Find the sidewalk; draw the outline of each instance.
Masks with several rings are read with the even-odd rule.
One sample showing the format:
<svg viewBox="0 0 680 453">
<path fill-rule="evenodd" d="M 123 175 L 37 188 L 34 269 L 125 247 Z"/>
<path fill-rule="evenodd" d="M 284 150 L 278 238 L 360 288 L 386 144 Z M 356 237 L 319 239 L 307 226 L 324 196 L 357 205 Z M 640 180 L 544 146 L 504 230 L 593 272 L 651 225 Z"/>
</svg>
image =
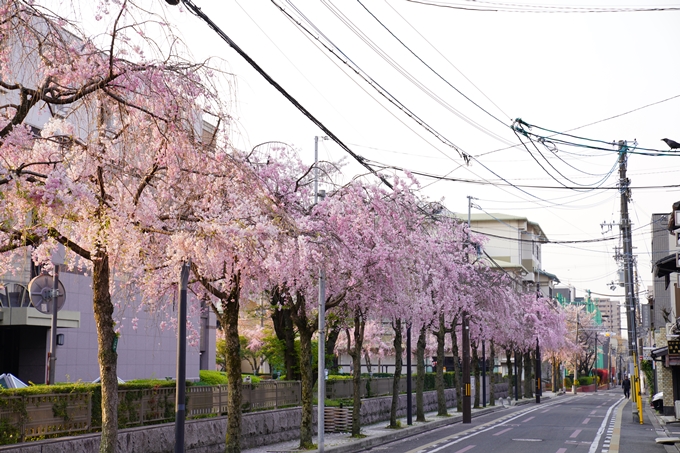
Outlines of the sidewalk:
<svg viewBox="0 0 680 453">
<path fill-rule="evenodd" d="M 664 416 L 659 414 L 647 404 L 644 405 L 644 415 L 652 424 L 656 433 L 656 437 L 673 437 L 677 438 L 680 437 L 680 421 L 671 421 L 675 419 L 672 417 Z M 664 444 L 667 453 L 680 453 L 680 443 L 676 443 L 674 444 Z"/>
<path fill-rule="evenodd" d="M 414 413 L 412 426 L 407 426 L 406 417 L 399 418 L 402 428 L 397 430 L 385 428 L 389 422 L 385 421 L 361 427 L 361 433 L 367 437 L 361 438 L 353 438 L 347 433 L 326 433 L 324 437 L 324 451 L 330 453 L 350 453 L 366 449 L 389 442 L 409 437 L 444 426 L 462 422 L 462 414 L 450 408 L 448 417 L 437 416 L 437 412 L 430 412 L 425 414 L 427 422 L 416 422 Z M 242 453 L 286 453 L 299 451 L 299 439 L 245 450 Z M 472 418 L 500 410 L 507 407 L 507 399 L 503 405 L 499 399 L 496 406 L 476 409 L 472 408 Z M 536 398 L 524 398 L 516 402 L 512 399 L 511 406 L 528 404 L 534 402 Z M 547 400 L 559 395 L 552 392 L 544 392 L 540 400 Z M 311 453 L 319 450 L 305 450 Z"/>
</svg>

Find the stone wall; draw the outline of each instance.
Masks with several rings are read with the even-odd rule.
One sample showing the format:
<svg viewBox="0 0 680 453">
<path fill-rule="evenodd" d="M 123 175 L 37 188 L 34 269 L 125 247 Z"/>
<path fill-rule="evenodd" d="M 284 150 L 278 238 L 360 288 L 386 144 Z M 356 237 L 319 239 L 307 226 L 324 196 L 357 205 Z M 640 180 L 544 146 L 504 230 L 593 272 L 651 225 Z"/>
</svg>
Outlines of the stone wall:
<svg viewBox="0 0 680 453">
<path fill-rule="evenodd" d="M 299 438 L 299 432 L 301 416 L 301 408 L 295 408 L 256 412 L 243 414 L 242 429 L 242 449 L 250 448 Z M 175 435 L 174 423 L 119 430 L 119 453 L 166 453 L 173 452 Z M 224 453 L 227 416 L 187 421 L 185 425 L 185 444 L 187 453 Z M 99 434 L 90 434 L 80 436 L 25 443 L 12 446 L 0 447 L 0 453 L 26 453 L 96 453 L 99 449 Z M 316 423 L 316 409 L 313 416 Z"/>
<path fill-rule="evenodd" d="M 391 408 L 392 396 L 373 398 L 362 400 L 361 415 L 361 425 L 368 425 L 382 421 L 389 420 Z M 423 392 L 423 404 L 425 412 L 437 411 L 437 395 L 436 391 Z M 445 389 L 445 395 L 447 408 L 456 407 L 456 400 L 455 389 Z M 400 395 L 397 412 L 398 417 L 406 416 L 407 403 L 407 399 L 406 395 Z M 413 412 L 414 418 L 416 409 L 416 396 L 414 392 L 412 396 Z"/>
<path fill-rule="evenodd" d="M 663 366 L 661 362 L 657 362 L 656 366 L 657 374 L 657 392 L 664 392 L 664 398 L 663 415 L 675 415 L 674 401 L 673 380 L 671 368 Z M 667 345 L 666 329 L 657 329 L 655 332 L 655 343 L 657 348 L 661 348 Z M 652 388 L 652 384 L 648 384 L 648 388 Z"/>
<path fill-rule="evenodd" d="M 299 438 L 299 431 L 301 416 L 301 408 L 294 408 L 247 413 L 243 414 L 242 437 L 242 448 L 246 449 Z M 174 423 L 120 430 L 119 438 L 119 453 L 170 453 L 174 451 Z M 185 444 L 187 453 L 223 453 L 225 446 L 224 441 L 226 433 L 226 416 L 187 421 L 185 425 Z M 47 440 L 0 447 L 0 453 L 97 453 L 99 448 L 99 434 L 89 434 L 87 435 Z M 386 397 L 363 399 L 361 412 L 362 426 L 390 419 L 391 396 Z M 437 411 L 436 391 L 424 392 L 424 402 L 425 412 Z M 448 408 L 456 407 L 455 389 L 446 389 L 445 394 Z M 406 415 L 406 395 L 400 395 L 398 410 L 398 416 L 402 417 Z M 497 384 L 496 394 L 498 398 L 507 393 L 507 384 Z M 415 417 L 415 391 L 412 400 Z M 313 415 L 315 424 L 317 412 L 314 407 Z"/>
</svg>

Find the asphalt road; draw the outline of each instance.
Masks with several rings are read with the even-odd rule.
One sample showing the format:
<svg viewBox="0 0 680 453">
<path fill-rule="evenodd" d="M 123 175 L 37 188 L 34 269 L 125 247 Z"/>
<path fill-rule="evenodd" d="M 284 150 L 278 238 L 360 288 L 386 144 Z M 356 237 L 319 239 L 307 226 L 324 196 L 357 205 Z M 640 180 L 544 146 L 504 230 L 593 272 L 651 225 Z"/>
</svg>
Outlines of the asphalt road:
<svg viewBox="0 0 680 453">
<path fill-rule="evenodd" d="M 632 415 L 632 402 L 624 399 L 620 388 L 608 391 L 575 395 L 567 395 L 547 401 L 538 405 L 533 404 L 510 408 L 473 418 L 471 425 L 458 423 L 391 443 L 378 446 L 366 451 L 385 451 L 403 453 L 432 453 L 436 452 L 459 453 L 495 452 L 512 453 L 657 453 L 678 452 L 676 448 L 654 443 L 654 438 L 664 436 L 650 410 L 645 409 L 643 425 Z"/>
</svg>

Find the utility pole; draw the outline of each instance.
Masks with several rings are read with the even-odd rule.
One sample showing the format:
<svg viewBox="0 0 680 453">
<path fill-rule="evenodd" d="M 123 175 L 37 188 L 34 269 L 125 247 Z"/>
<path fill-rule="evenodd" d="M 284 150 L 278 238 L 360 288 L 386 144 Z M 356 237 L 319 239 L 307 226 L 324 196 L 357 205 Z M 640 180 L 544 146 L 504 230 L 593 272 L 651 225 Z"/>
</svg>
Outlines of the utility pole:
<svg viewBox="0 0 680 453">
<path fill-rule="evenodd" d="M 536 387 L 535 391 L 536 393 L 535 400 L 538 405 L 541 401 L 542 387 L 541 382 L 542 376 L 541 361 L 539 339 L 537 334 L 536 340 L 535 359 L 535 375 Z M 537 274 L 536 295 L 537 299 L 541 298 L 540 297 L 540 284 Z"/>
<path fill-rule="evenodd" d="M 621 218 L 619 226 L 622 238 L 623 248 L 624 274 L 624 283 L 628 329 L 628 341 L 629 349 L 634 365 L 634 374 L 632 382 L 633 397 L 636 403 L 633 414 L 637 411 L 639 423 L 643 425 L 643 415 L 640 391 L 637 335 L 636 322 L 636 307 L 633 270 L 633 253 L 631 227 L 628 210 L 628 203 L 630 199 L 630 181 L 626 175 L 628 150 L 627 141 L 618 141 L 619 149 L 619 188 L 621 199 Z"/>
<path fill-rule="evenodd" d="M 598 336 L 599 332 L 597 331 L 596 330 L 594 334 L 595 338 L 595 346 L 594 354 L 595 356 L 594 367 L 597 371 L 598 367 L 598 363 L 599 359 L 598 354 Z M 597 375 L 595 378 L 595 390 L 593 391 L 597 392 L 598 390 Z"/>
<path fill-rule="evenodd" d="M 411 322 L 409 321 L 407 325 L 406 351 L 407 353 L 406 359 L 407 373 L 407 380 L 406 384 L 407 388 L 407 425 L 413 425 L 412 416 L 413 409 L 412 406 L 412 379 L 411 346 Z"/>
<path fill-rule="evenodd" d="M 463 310 L 462 317 L 462 373 L 463 395 L 463 410 L 462 423 L 471 423 L 471 388 L 470 365 L 470 343 L 469 320 L 467 312 Z M 471 209 L 473 197 L 467 195 L 468 201 L 468 242 L 469 240 L 469 234 L 471 223 Z"/>
<path fill-rule="evenodd" d="M 181 267 L 178 291 L 178 327 L 177 350 L 176 385 L 176 395 L 175 442 L 174 453 L 184 453 L 185 449 L 185 426 L 186 406 L 185 402 L 186 382 L 186 335 L 187 313 L 187 289 L 190 266 L 190 263 L 184 262 Z"/>
<path fill-rule="evenodd" d="M 318 318 L 318 327 L 319 331 L 318 342 L 318 365 L 317 388 L 318 392 L 317 399 L 317 437 L 318 453 L 324 453 L 324 436 L 325 422 L 324 418 L 325 404 L 325 303 L 325 287 L 326 279 L 325 270 L 322 266 L 319 270 Z M 318 203 L 319 197 L 323 198 L 325 195 L 325 191 L 320 192 L 318 188 L 319 173 L 318 164 L 318 143 L 320 137 L 324 141 L 329 137 L 321 136 L 323 137 L 315 136 L 315 141 L 314 156 L 315 160 L 314 167 L 314 206 Z"/>
<path fill-rule="evenodd" d="M 481 340 L 482 352 L 482 407 L 486 408 L 487 399 L 486 378 L 487 372 L 486 359 L 486 355 L 485 340 L 483 339 Z"/>
</svg>

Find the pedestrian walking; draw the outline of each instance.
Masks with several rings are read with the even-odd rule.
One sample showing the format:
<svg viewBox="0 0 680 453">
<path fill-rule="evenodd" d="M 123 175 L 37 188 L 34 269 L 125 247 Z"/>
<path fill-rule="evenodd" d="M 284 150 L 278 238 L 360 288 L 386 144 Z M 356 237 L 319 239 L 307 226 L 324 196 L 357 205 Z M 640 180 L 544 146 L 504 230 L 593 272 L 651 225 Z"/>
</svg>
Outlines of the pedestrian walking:
<svg viewBox="0 0 680 453">
<path fill-rule="evenodd" d="M 624 396 L 628 399 L 630 396 L 630 386 L 631 384 L 629 379 L 627 375 L 622 382 L 622 387 L 624 392 Z"/>
</svg>

